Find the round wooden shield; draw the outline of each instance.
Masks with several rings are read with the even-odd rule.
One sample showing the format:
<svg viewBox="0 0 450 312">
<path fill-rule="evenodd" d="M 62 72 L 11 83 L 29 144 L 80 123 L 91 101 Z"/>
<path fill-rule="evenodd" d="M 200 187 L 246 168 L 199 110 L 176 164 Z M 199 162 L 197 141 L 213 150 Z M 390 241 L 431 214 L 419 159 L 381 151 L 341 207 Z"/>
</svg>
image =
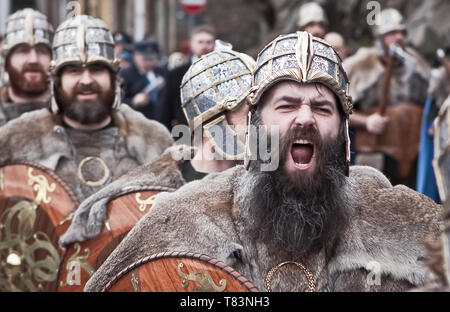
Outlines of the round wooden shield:
<svg viewBox="0 0 450 312">
<path fill-rule="evenodd" d="M 102 292 L 259 292 L 254 284 L 245 277 L 231 267 L 218 260 L 202 254 L 187 252 L 165 252 L 148 257 L 136 262 L 129 266 L 112 279 L 104 288 Z"/>
<path fill-rule="evenodd" d="M 40 165 L 29 163 L 21 163 L 0 167 L 0 291 L 56 291 L 59 268 L 64 256 L 64 250 L 59 248 L 58 241 L 60 236 L 67 230 L 69 223 L 65 222 L 78 205 L 78 201 L 67 185 L 52 171 Z"/>
<path fill-rule="evenodd" d="M 100 234 L 96 237 L 81 243 L 75 243 L 70 246 L 64 258 L 61 268 L 58 291 L 67 292 L 82 292 L 86 283 L 93 274 L 101 265 L 127 234 L 136 224 L 151 208 L 156 195 L 162 192 L 170 192 L 175 190 L 170 188 L 156 186 L 130 190 L 125 193 L 119 194 L 107 204 L 107 219 Z"/>
</svg>

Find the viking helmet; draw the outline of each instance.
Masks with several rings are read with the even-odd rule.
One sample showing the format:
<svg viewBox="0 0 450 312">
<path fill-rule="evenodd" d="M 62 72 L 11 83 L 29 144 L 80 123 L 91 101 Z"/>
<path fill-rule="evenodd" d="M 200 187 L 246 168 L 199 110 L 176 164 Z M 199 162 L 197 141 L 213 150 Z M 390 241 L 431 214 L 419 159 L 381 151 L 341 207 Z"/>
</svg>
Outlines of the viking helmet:
<svg viewBox="0 0 450 312">
<path fill-rule="evenodd" d="M 203 56 L 191 65 L 183 78 L 181 86 L 181 97 L 182 107 L 192 132 L 196 126 L 202 126 L 206 134 L 218 153 L 227 159 L 239 160 L 244 158 L 245 144 L 239 140 L 236 133 L 228 124 L 225 113 L 239 108 L 244 102 L 251 86 L 252 72 L 256 62 L 249 56 L 232 50 L 231 45 L 227 45 L 217 40 L 215 50 Z"/>
<path fill-rule="evenodd" d="M 404 24 L 403 17 L 399 11 L 393 8 L 383 9 L 376 17 L 375 35 L 379 36 L 383 36 L 388 33 L 394 31 L 402 31 L 406 30 L 406 25 Z"/>
<path fill-rule="evenodd" d="M 118 73 L 120 61 L 115 58 L 114 49 L 115 44 L 111 33 L 105 24 L 102 20 L 85 15 L 78 15 L 63 22 L 56 30 L 53 45 L 53 59 L 50 66 L 52 77 L 51 81 L 52 100 L 51 109 L 55 114 L 58 110 L 57 105 L 54 95 L 55 90 L 53 85 L 55 78 L 59 75 L 61 68 L 70 64 L 87 66 L 86 65 L 94 63 L 100 63 L 105 65 L 114 73 Z M 116 79 L 116 94 L 113 108 L 117 109 L 121 103 L 121 96 L 120 83 Z"/>
<path fill-rule="evenodd" d="M 39 12 L 30 8 L 26 8 L 18 11 L 8 17 L 6 21 L 6 31 L 3 43 L 3 52 L 5 59 L 16 45 L 23 44 L 29 44 L 30 46 L 34 46 L 38 44 L 46 44 L 51 50 L 51 43 L 53 39 L 53 27 L 48 22 L 46 16 Z"/>
<path fill-rule="evenodd" d="M 304 4 L 299 8 L 298 15 L 297 28 L 301 29 L 310 23 L 315 22 L 321 22 L 325 24 L 329 23 L 328 22 L 324 11 L 322 7 L 318 4 L 314 2 L 309 2 Z"/>
<path fill-rule="evenodd" d="M 346 74 L 342 66 L 342 62 L 339 56 L 331 46 L 325 41 L 315 37 L 306 32 L 297 32 L 286 35 L 281 35 L 270 43 L 259 53 L 256 66 L 253 77 L 251 91 L 248 97 L 248 103 L 255 109 L 259 102 L 263 93 L 276 83 L 283 80 L 290 80 L 302 83 L 320 83 L 328 87 L 338 98 L 345 116 L 346 130 L 346 144 L 347 156 L 346 163 L 348 168 L 350 160 L 350 142 L 348 132 L 348 120 L 353 108 L 352 98 L 349 94 L 349 82 Z"/>
</svg>

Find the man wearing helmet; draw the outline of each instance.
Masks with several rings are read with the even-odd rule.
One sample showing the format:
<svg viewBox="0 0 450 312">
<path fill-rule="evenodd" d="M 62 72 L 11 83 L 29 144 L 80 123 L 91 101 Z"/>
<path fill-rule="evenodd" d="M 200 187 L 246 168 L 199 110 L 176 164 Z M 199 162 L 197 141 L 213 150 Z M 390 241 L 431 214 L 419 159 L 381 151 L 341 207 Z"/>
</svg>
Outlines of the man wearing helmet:
<svg viewBox="0 0 450 312">
<path fill-rule="evenodd" d="M 301 6 L 298 12 L 297 29 L 301 31 L 305 31 L 311 33 L 314 37 L 324 38 L 326 32 L 326 28 L 328 23 L 325 12 L 321 6 L 315 2 L 308 2 Z"/>
<path fill-rule="evenodd" d="M 405 184 L 414 189 L 415 179 L 414 162 L 417 156 L 420 131 L 421 108 L 425 103 L 430 72 L 429 66 L 421 56 L 406 44 L 406 26 L 403 21 L 402 15 L 396 9 L 388 8 L 379 13 L 374 31 L 377 38 L 377 46 L 369 48 L 360 48 L 355 55 L 346 59 L 343 64 L 350 81 L 350 93 L 355 103 L 355 112 L 350 119 L 350 124 L 355 130 L 355 148 L 358 152 L 354 161 L 358 164 L 368 164 L 384 172 L 393 184 Z M 378 143 L 368 147 L 366 134 L 370 134 Z M 413 151 L 407 153 L 401 151 Z"/>
<path fill-rule="evenodd" d="M 138 168 L 118 179 L 91 196 L 82 203 L 76 213 L 72 225 L 60 241 L 64 246 L 77 241 L 83 241 L 88 237 L 92 236 L 92 225 L 88 231 L 88 224 L 104 224 L 103 220 L 97 220 L 92 223 L 92 217 L 103 215 L 107 208 L 107 203 L 116 195 L 128 189 L 137 189 L 142 186 L 159 186 L 177 188 L 188 182 L 201 179 L 209 173 L 226 171 L 244 160 L 246 121 L 248 110 L 245 100 L 251 84 L 251 73 L 256 63 L 250 56 L 235 51 L 217 41 L 215 50 L 203 56 L 191 65 L 184 77 L 181 87 L 181 96 L 182 108 L 191 128 L 179 125 L 175 127 L 174 131 L 180 130 L 182 137 L 175 145 L 167 149 L 161 157 L 147 165 Z M 157 176 L 154 172 L 161 172 Z"/>
<path fill-rule="evenodd" d="M 256 134 L 249 126 L 245 164 L 185 185 L 176 192 L 160 194 L 156 199 L 152 209 L 130 233 L 87 283 L 85 290 L 98 292 L 133 261 L 162 252 L 185 251 L 203 254 L 217 259 L 232 267 L 251 280 L 259 290 L 294 291 L 377 291 L 402 290 L 424 282 L 426 270 L 422 257 L 425 253 L 422 241 L 427 234 L 437 232 L 439 228 L 440 207 L 428 198 L 402 186 L 394 188 L 385 177 L 376 170 L 366 167 L 349 168 L 348 117 L 352 110 L 352 102 L 348 94 L 348 80 L 335 51 L 324 41 L 304 31 L 277 37 L 259 54 L 248 100 L 251 107 L 250 125 L 256 126 Z M 256 145 L 271 128 L 279 129 L 280 145 L 272 149 L 272 157 L 279 158 L 279 166 L 271 171 L 263 171 L 268 160 L 260 158 L 261 150 L 267 149 L 266 144 Z M 379 274 L 375 281 L 370 277 Z"/>
<path fill-rule="evenodd" d="M 50 92 L 48 86 L 48 70 L 52 55 L 51 50 L 51 44 L 53 36 L 53 28 L 47 21 L 46 16 L 32 9 L 23 9 L 9 16 L 6 22 L 6 31 L 3 45 L 4 67 L 0 72 L 9 74 L 9 83 L 0 89 L 0 126 L 4 125 L 10 120 L 17 118 L 23 113 L 39 109 L 45 107 L 50 97 Z"/>
<path fill-rule="evenodd" d="M 126 105 L 121 105 L 121 88 L 118 78 L 119 62 L 114 56 L 114 43 L 111 35 L 103 21 L 84 15 L 68 19 L 57 28 L 53 45 L 53 59 L 51 65 L 51 106 L 23 116 L 11 122 L 3 128 L 0 134 L 0 164 L 21 161 L 29 161 L 36 162 L 53 170 L 70 186 L 80 202 L 131 169 L 153 160 L 162 154 L 164 150 L 173 144 L 170 134 L 164 126 L 157 122 L 149 120 Z"/>
</svg>

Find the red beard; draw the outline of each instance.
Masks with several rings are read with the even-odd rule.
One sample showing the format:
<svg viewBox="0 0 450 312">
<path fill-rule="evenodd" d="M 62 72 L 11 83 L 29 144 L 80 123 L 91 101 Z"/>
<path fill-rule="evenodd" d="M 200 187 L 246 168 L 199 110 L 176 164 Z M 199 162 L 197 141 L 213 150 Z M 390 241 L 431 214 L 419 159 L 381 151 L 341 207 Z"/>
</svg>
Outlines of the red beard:
<svg viewBox="0 0 450 312">
<path fill-rule="evenodd" d="M 40 64 L 29 64 L 24 66 L 22 70 L 18 70 L 14 67 L 8 63 L 6 67 L 9 77 L 10 85 L 15 94 L 19 96 L 28 97 L 37 97 L 47 92 L 48 88 L 48 74 Z M 38 77 L 33 77 L 31 78 L 26 75 L 28 73 L 33 73 L 38 75 Z"/>
<path fill-rule="evenodd" d="M 85 125 L 95 124 L 104 121 L 112 112 L 112 107 L 115 96 L 114 88 L 111 88 L 103 92 L 101 88 L 95 81 L 92 84 L 85 86 L 79 84 L 68 94 L 60 87 L 56 92 L 56 100 L 63 115 L 70 119 Z M 83 92 L 90 92 L 98 94 L 97 99 L 93 100 L 86 100 L 80 101 L 77 99 L 77 95 Z"/>
</svg>

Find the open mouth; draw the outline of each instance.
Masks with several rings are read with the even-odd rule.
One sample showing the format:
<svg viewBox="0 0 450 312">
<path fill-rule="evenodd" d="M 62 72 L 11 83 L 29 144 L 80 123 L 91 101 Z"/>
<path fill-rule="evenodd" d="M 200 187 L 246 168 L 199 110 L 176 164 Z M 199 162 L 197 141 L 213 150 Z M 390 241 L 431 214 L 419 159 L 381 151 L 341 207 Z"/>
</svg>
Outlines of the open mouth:
<svg viewBox="0 0 450 312">
<path fill-rule="evenodd" d="M 295 166 L 299 169 L 305 170 L 312 166 L 314 157 L 315 147 L 311 141 L 303 139 L 295 140 L 292 145 L 290 153 Z"/>
</svg>

